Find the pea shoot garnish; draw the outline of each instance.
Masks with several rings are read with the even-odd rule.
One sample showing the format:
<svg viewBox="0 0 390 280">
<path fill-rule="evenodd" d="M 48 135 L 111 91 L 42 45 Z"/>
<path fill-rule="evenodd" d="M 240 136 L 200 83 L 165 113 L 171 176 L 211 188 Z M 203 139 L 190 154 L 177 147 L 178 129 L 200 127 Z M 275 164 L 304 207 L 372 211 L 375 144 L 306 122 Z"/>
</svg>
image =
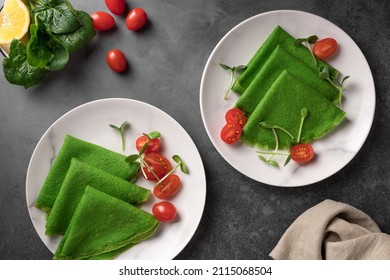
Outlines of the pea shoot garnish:
<svg viewBox="0 0 390 280">
<path fill-rule="evenodd" d="M 226 64 L 219 63 L 220 66 L 224 69 L 230 71 L 230 79 L 229 86 L 224 96 L 224 99 L 227 100 L 232 87 L 234 82 L 234 78 L 235 74 L 239 74 L 244 70 L 246 69 L 246 66 L 244 65 L 235 66 L 231 67 L 226 65 Z"/>
<path fill-rule="evenodd" d="M 155 184 L 155 187 L 165 180 L 165 179 L 176 171 L 176 169 L 180 168 L 180 169 L 184 174 L 188 174 L 189 172 L 188 168 L 182 160 L 179 155 L 173 155 L 172 158 L 177 164 L 162 178 Z"/>
<path fill-rule="evenodd" d="M 315 65 L 317 65 L 317 61 L 315 56 L 312 50 L 311 45 L 312 44 L 316 43 L 318 39 L 318 37 L 317 35 L 313 35 L 306 38 L 299 38 L 295 40 L 293 44 L 296 46 L 300 46 L 303 43 L 308 48 L 313 59 Z"/>
<path fill-rule="evenodd" d="M 279 126 L 270 124 L 262 121 L 259 125 L 264 128 L 271 129 L 274 135 L 275 139 L 275 149 L 272 151 L 263 151 L 257 150 L 258 158 L 264 162 L 273 166 L 278 167 L 280 166 L 274 159 L 275 156 L 285 156 L 287 157 L 283 166 L 286 166 L 290 161 L 294 155 L 291 155 L 294 153 L 291 144 L 294 143 L 299 144 L 301 140 L 301 136 L 305 119 L 308 115 L 308 111 L 307 108 L 302 108 L 300 113 L 301 117 L 298 133 L 298 135 L 295 142 L 294 136 L 290 132 L 283 128 Z M 286 152 L 279 152 L 279 139 L 276 131 L 277 129 L 282 131 L 288 135 L 292 139 L 286 143 L 288 148 Z M 263 155 L 269 155 L 268 159 Z"/>
<path fill-rule="evenodd" d="M 125 161 L 131 163 L 135 162 L 139 162 L 141 166 L 145 166 L 158 181 L 160 179 L 157 175 L 153 170 L 147 163 L 143 158 L 142 156 L 148 147 L 149 141 L 153 139 L 156 139 L 160 137 L 160 133 L 157 131 L 153 131 L 148 134 L 144 133 L 142 134 L 147 137 L 147 139 L 140 150 L 138 154 L 133 154 L 126 157 Z M 147 177 L 145 173 L 144 172 L 143 168 L 140 168 L 145 178 Z"/>
<path fill-rule="evenodd" d="M 350 76 L 346 76 L 342 79 L 341 83 L 338 82 L 333 80 L 330 75 L 329 68 L 330 67 L 325 66 L 321 66 L 323 67 L 320 67 L 319 77 L 325 80 L 326 80 L 337 89 L 339 93 L 338 97 L 337 102 L 338 107 L 341 109 L 341 106 L 344 88 L 343 87 L 344 83 L 349 77 Z"/>
<path fill-rule="evenodd" d="M 119 132 L 121 137 L 122 149 L 123 152 L 125 149 L 125 131 L 126 127 L 130 126 L 128 125 L 130 124 L 126 121 L 122 123 L 119 127 L 112 124 L 109 124 L 109 126 L 113 128 Z"/>
</svg>

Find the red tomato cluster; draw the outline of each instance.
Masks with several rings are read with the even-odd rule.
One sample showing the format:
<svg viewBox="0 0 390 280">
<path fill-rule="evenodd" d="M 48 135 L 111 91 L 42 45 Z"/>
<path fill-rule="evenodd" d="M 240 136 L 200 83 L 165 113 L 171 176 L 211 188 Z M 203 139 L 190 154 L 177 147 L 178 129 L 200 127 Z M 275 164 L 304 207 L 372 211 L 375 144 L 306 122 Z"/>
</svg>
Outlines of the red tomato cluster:
<svg viewBox="0 0 390 280">
<path fill-rule="evenodd" d="M 159 152 L 162 144 L 158 138 L 148 140 L 148 136 L 142 135 L 136 141 L 136 149 L 140 152 L 147 141 L 148 141 L 147 147 L 144 152 L 143 160 L 147 166 L 142 166 L 145 179 L 155 181 L 162 179 L 172 170 L 172 166 L 169 160 Z M 172 198 L 180 189 L 181 185 L 180 177 L 172 173 L 165 178 L 161 183 L 154 187 L 153 192 L 154 196 L 163 200 Z M 172 203 L 165 201 L 160 201 L 153 206 L 152 211 L 155 217 L 162 222 L 171 222 L 176 216 L 176 208 Z"/>
<path fill-rule="evenodd" d="M 146 23 L 148 18 L 146 12 L 141 8 L 135 8 L 130 10 L 126 17 L 126 26 L 128 30 L 136 31 L 142 28 Z M 113 28 L 115 24 L 115 19 L 111 14 L 102 11 L 98 11 L 91 14 L 94 29 L 100 31 L 107 31 Z M 108 66 L 115 72 L 123 72 L 126 68 L 127 63 L 126 58 L 122 51 L 118 50 L 110 50 L 106 56 L 106 61 Z M 126 8 L 126 4 L 125 0 L 105 0 L 106 5 L 109 10 L 114 14 L 119 16 L 123 14 Z"/>
<path fill-rule="evenodd" d="M 236 108 L 231 108 L 233 109 L 228 110 L 225 116 L 226 123 L 222 129 L 220 135 L 221 139 L 226 143 L 229 144 L 233 144 L 237 142 L 240 138 L 242 133 L 242 130 L 247 120 L 245 115 L 240 109 Z"/>
</svg>

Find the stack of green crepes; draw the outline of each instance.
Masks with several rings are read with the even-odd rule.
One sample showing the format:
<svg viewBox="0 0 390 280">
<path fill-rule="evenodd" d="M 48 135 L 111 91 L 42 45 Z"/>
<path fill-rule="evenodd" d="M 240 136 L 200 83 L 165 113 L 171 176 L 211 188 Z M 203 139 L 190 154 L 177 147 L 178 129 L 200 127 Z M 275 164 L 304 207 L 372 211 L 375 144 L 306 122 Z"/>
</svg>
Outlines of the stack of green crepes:
<svg viewBox="0 0 390 280">
<path fill-rule="evenodd" d="M 60 234 L 64 236 L 55 254 L 54 259 L 110 259 L 143 240 L 151 237 L 157 228 L 158 222 L 152 215 L 136 207 L 148 199 L 150 191 L 128 181 L 138 170 L 138 166 L 130 165 L 125 162 L 125 156 L 96 145 L 71 136 L 67 135 L 43 185 L 36 202 L 36 207 L 47 211 L 46 234 L 51 236 Z"/>
<path fill-rule="evenodd" d="M 231 90 L 241 95 L 235 106 L 243 111 L 248 118 L 247 124 L 244 126 L 241 140 L 249 145 L 271 150 L 277 145 L 272 130 L 259 124 L 264 123 L 274 126 L 282 127 L 296 137 L 300 128 L 301 110 L 306 108 L 308 112 L 302 132 L 301 143 L 309 143 L 323 136 L 339 124 L 344 119 L 346 114 L 334 104 L 339 98 L 339 91 L 328 81 L 319 77 L 320 67 L 326 65 L 330 70 L 330 75 L 334 79 L 339 75 L 339 71 L 319 59 L 316 66 L 308 49 L 304 45 L 294 46 L 295 39 L 278 25 L 260 47 L 248 63 L 246 69 L 240 74 Z M 280 148 L 287 148 L 295 141 L 283 131 L 278 131 L 278 144 Z"/>
</svg>

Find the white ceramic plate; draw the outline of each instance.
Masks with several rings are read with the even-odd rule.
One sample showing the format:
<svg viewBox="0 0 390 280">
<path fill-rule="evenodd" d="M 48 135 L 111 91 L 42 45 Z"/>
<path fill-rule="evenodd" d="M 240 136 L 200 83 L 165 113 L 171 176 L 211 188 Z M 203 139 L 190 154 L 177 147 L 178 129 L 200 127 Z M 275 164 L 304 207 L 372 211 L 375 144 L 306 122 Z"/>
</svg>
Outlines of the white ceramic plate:
<svg viewBox="0 0 390 280">
<path fill-rule="evenodd" d="M 375 87 L 369 66 L 362 52 L 353 40 L 342 30 L 334 24 L 318 16 L 305 12 L 285 10 L 264 13 L 250 18 L 235 27 L 225 35 L 212 52 L 205 67 L 202 78 L 200 92 L 200 105 L 203 121 L 207 132 L 214 146 L 225 160 L 241 173 L 259 182 L 284 187 L 302 186 L 314 183 L 324 179 L 334 174 L 350 162 L 360 149 L 368 135 L 372 124 L 375 108 Z M 343 108 L 347 114 L 347 119 L 337 128 L 324 138 L 313 143 L 316 154 L 315 160 L 306 166 L 301 166 L 293 162 L 285 167 L 276 168 L 265 164 L 257 158 L 254 148 L 242 144 L 232 145 L 225 144 L 220 138 L 220 131 L 225 122 L 224 117 L 227 110 L 233 107 L 238 97 L 235 93 L 231 93 L 227 102 L 223 97 L 229 83 L 229 72 L 220 68 L 219 63 L 223 63 L 231 66 L 246 64 L 252 56 L 278 24 L 295 38 L 306 37 L 315 34 L 321 38 L 332 37 L 338 41 L 339 47 L 338 53 L 327 62 L 340 70 L 342 76 L 350 76 L 345 85 Z M 279 159 L 282 166 L 285 158 Z"/>
<path fill-rule="evenodd" d="M 179 170 L 175 172 L 182 179 L 182 187 L 180 191 L 171 201 L 177 208 L 178 216 L 173 223 L 161 223 L 158 231 L 151 239 L 144 241 L 120 255 L 117 259 L 172 259 L 183 249 L 190 240 L 197 228 L 203 212 L 206 194 L 206 182 L 203 164 L 197 148 L 188 134 L 173 118 L 155 107 L 135 100 L 115 98 L 113 99 L 103 99 L 84 104 L 70 111 L 57 120 L 44 134 L 35 148 L 27 171 L 26 188 L 27 205 L 35 229 L 46 246 L 54 253 L 59 243 L 61 237 L 51 238 L 45 235 L 45 213 L 33 206 L 50 168 L 52 162 L 62 145 L 65 135 L 69 134 L 120 153 L 127 155 L 136 153 L 135 141 L 139 135 L 158 130 L 161 134 L 162 153 L 169 158 L 177 153 L 189 167 L 189 175 L 183 174 Z M 126 150 L 122 153 L 120 136 L 109 124 L 121 125 L 126 120 L 130 123 L 130 127 L 126 130 Z M 151 206 L 158 200 L 151 194 L 151 199 L 140 207 L 151 213 Z M 137 182 L 140 186 L 151 189 L 153 185 L 141 177 Z"/>
</svg>

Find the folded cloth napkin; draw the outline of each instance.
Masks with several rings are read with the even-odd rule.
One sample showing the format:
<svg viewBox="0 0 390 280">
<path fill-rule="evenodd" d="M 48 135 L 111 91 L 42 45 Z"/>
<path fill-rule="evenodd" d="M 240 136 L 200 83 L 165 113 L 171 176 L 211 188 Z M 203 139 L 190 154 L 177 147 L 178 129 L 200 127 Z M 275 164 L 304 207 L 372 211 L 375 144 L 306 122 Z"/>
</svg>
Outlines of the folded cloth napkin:
<svg viewBox="0 0 390 280">
<path fill-rule="evenodd" d="M 270 255 L 274 259 L 303 259 L 307 260 L 312 259 L 330 259 L 334 260 L 341 259 L 363 260 L 373 259 L 377 260 L 382 259 L 390 260 L 390 235 L 383 233 L 377 225 L 368 215 L 357 209 L 349 205 L 331 200 L 326 200 L 302 213 L 287 230 Z"/>
</svg>

